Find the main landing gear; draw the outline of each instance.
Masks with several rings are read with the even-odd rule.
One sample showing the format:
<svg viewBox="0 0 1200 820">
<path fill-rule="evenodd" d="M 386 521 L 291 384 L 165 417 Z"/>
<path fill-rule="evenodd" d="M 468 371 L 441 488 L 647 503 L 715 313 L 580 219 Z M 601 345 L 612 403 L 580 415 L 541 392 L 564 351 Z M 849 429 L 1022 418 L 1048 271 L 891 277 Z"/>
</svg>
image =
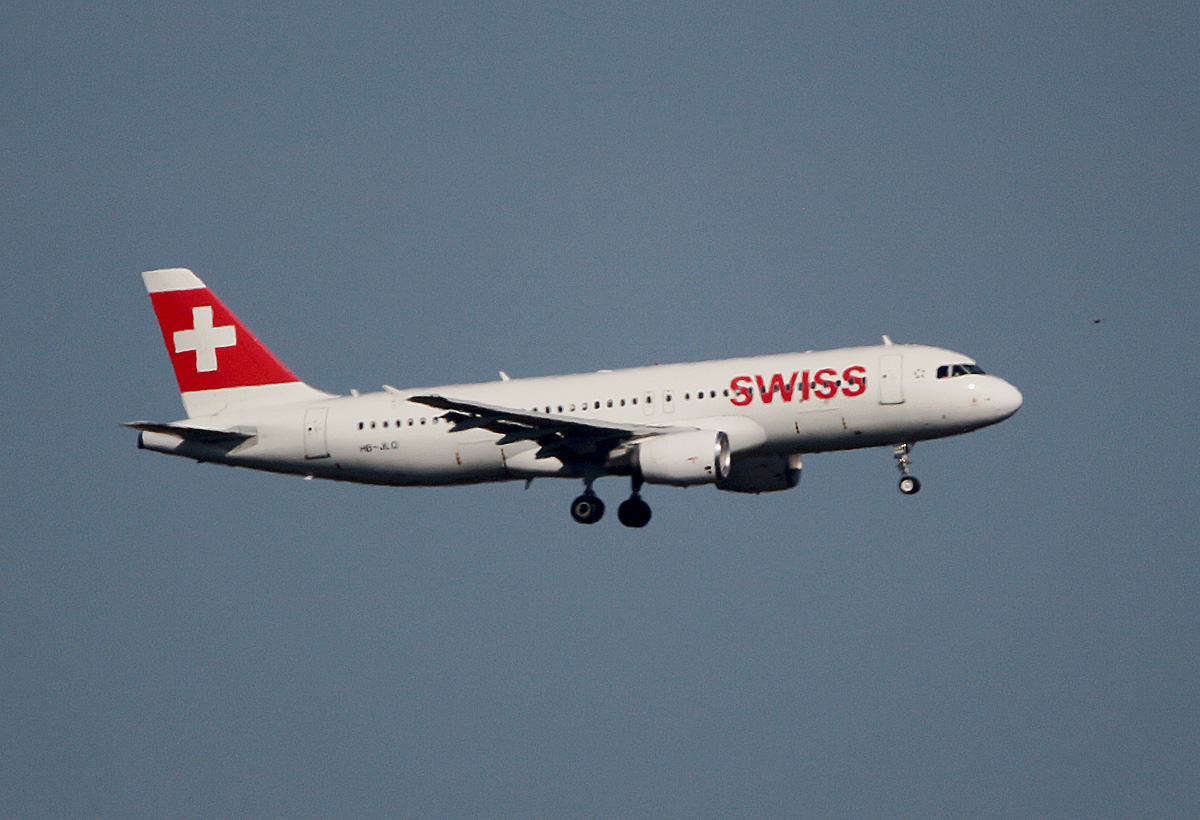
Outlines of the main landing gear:
<svg viewBox="0 0 1200 820">
<path fill-rule="evenodd" d="M 901 473 L 901 478 L 898 485 L 900 492 L 906 495 L 912 495 L 919 492 L 921 485 L 919 480 L 910 474 L 910 466 L 911 462 L 910 453 L 913 445 L 906 443 L 896 444 L 894 451 L 894 457 L 897 463 L 897 467 Z"/>
<path fill-rule="evenodd" d="M 617 514 L 620 522 L 627 527 L 636 528 L 644 527 L 651 520 L 651 509 L 638 493 L 643 481 L 638 477 L 634 477 L 632 495 L 619 505 Z M 587 524 L 595 524 L 603 517 L 605 505 L 592 489 L 590 480 L 585 480 L 585 492 L 573 501 L 570 509 L 572 518 L 578 523 Z"/>
<path fill-rule="evenodd" d="M 638 528 L 644 527 L 651 520 L 651 510 L 649 506 L 641 497 L 639 493 L 643 481 L 640 477 L 634 476 L 631 496 L 618 506 L 618 517 L 620 522 L 627 527 Z"/>
<path fill-rule="evenodd" d="M 584 524 L 594 524 L 600 521 L 605 511 L 605 506 L 601 499 L 588 486 L 583 495 L 578 497 L 572 502 L 570 510 L 573 518 L 576 522 Z"/>
</svg>

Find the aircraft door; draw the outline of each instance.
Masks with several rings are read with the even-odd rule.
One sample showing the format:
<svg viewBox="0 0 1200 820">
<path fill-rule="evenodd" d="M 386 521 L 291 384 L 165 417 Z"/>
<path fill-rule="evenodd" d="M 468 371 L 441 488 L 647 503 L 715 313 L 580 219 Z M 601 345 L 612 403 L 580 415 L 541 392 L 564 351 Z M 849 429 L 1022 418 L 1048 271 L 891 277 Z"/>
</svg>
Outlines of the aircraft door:
<svg viewBox="0 0 1200 820">
<path fill-rule="evenodd" d="M 902 377 L 903 371 L 903 356 L 899 354 L 888 354 L 879 357 L 879 403 L 884 405 L 893 404 L 899 404 L 905 402 Z"/>
<path fill-rule="evenodd" d="M 328 407 L 320 406 L 306 409 L 304 422 L 305 428 L 304 434 L 305 454 L 306 458 L 311 459 L 329 457 L 327 444 L 326 429 Z"/>
</svg>

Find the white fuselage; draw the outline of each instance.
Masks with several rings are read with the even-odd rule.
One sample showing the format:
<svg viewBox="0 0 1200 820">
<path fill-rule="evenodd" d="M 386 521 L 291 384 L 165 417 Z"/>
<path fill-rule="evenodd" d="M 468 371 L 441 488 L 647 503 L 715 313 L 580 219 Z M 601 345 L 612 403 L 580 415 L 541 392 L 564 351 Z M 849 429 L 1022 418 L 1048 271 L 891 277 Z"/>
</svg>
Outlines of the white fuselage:
<svg viewBox="0 0 1200 820">
<path fill-rule="evenodd" d="M 1021 393 L 1001 378 L 980 373 L 938 376 L 939 368 L 974 361 L 954 352 L 926 345 L 884 345 L 635 368 L 574 375 L 519 379 L 310 399 L 288 405 L 234 410 L 188 420 L 189 425 L 219 430 L 242 429 L 253 436 L 233 447 L 180 439 L 165 433 L 143 432 L 142 447 L 203 460 L 322 478 L 388 485 L 436 485 L 522 479 L 543 476 L 579 477 L 579 468 L 554 457 L 537 457 L 538 444 L 528 440 L 500 444 L 501 434 L 478 428 L 453 431 L 443 412 L 407 399 L 428 394 L 582 420 L 725 431 L 734 460 L 769 454 L 797 454 L 907 443 L 965 433 L 1006 419 L 1020 407 Z"/>
</svg>

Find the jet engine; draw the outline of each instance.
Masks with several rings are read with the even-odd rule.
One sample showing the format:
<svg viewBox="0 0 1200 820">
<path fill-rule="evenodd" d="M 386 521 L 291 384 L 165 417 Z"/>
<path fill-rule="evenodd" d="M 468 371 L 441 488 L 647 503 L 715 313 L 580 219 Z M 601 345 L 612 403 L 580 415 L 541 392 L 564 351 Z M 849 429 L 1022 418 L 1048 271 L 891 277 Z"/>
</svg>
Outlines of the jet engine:
<svg viewBox="0 0 1200 820">
<path fill-rule="evenodd" d="M 699 430 L 688 432 L 667 434 L 646 439 L 638 444 L 636 454 L 637 467 L 646 482 L 682 486 L 710 483 L 724 479 L 729 475 L 731 459 L 730 447 L 727 435 L 719 431 Z"/>
<path fill-rule="evenodd" d="M 802 457 L 798 454 L 750 457 L 739 459 L 732 463 L 728 476 L 716 481 L 717 488 L 726 491 L 755 494 L 793 489 L 801 481 Z"/>
</svg>

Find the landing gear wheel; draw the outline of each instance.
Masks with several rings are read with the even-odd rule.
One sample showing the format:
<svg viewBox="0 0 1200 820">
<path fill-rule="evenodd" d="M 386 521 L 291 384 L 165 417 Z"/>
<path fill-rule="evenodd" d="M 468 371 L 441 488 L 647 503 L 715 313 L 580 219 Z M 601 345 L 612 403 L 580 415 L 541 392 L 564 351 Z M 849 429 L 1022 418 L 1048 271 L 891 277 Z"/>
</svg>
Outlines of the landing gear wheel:
<svg viewBox="0 0 1200 820">
<path fill-rule="evenodd" d="M 600 498 L 591 494 L 585 494 L 578 497 L 572 502 L 570 510 L 572 518 L 578 523 L 587 524 L 595 524 L 602 518 L 605 508 Z"/>
<path fill-rule="evenodd" d="M 895 445 L 893 454 L 898 468 L 902 476 L 899 482 L 899 491 L 906 495 L 916 494 L 920 489 L 920 481 L 910 474 L 911 454 L 912 446 L 909 442 Z"/>
<path fill-rule="evenodd" d="M 651 519 L 651 510 L 649 506 L 640 496 L 635 495 L 618 505 L 618 517 L 620 522 L 627 527 L 638 528 L 644 527 Z"/>
</svg>

